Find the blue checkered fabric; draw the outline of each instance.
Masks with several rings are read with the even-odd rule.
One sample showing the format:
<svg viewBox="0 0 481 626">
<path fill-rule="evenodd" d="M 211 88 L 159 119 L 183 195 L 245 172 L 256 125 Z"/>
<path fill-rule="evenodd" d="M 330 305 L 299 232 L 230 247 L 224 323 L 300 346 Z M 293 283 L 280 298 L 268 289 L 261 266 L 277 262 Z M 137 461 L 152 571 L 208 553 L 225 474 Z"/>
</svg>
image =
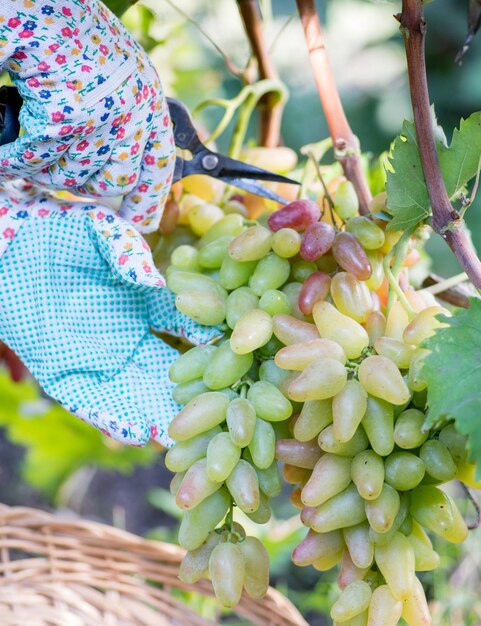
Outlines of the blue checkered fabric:
<svg viewBox="0 0 481 626">
<path fill-rule="evenodd" d="M 133 228 L 111 211 L 110 231 L 104 231 L 105 219 L 110 210 L 98 205 L 67 204 L 44 194 L 29 202 L 28 209 L 22 212 L 21 227 L 0 258 L 0 338 L 16 352 L 46 392 L 73 413 L 115 439 L 130 445 L 144 445 L 152 438 L 167 446 L 172 445 L 167 433 L 168 425 L 180 408 L 171 397 L 172 384 L 167 376 L 169 368 L 179 353 L 150 332 L 154 329 L 185 337 L 194 344 L 207 343 L 219 335 L 218 328 L 201 326 L 175 309 L 175 296 L 165 287 L 144 241 L 141 248 L 133 246 L 127 234 Z M 130 270 L 126 275 L 118 263 L 118 248 L 123 241 L 124 248 L 135 254 L 129 258 Z M 145 273 L 133 271 L 131 263 L 149 271 Z M 94 219 L 100 210 L 104 220 Z M 134 231 L 134 240 L 138 243 L 140 235 Z"/>
</svg>

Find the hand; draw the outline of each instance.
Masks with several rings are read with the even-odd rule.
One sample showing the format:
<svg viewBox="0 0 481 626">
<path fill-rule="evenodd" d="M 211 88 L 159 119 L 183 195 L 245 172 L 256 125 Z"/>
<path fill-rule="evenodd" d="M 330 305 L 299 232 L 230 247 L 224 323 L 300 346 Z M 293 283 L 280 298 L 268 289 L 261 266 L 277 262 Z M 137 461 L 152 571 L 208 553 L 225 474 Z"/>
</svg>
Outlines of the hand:
<svg viewBox="0 0 481 626">
<path fill-rule="evenodd" d="M 151 328 L 187 338 L 192 344 L 208 343 L 221 334 L 216 327 L 201 326 L 175 309 L 175 296 L 166 288 L 163 277 L 157 272 L 147 245 L 141 236 L 112 210 L 99 205 L 66 204 L 37 190 L 36 196 L 26 196 L 17 234 L 0 259 L 0 338 L 17 353 L 46 392 L 73 413 L 115 439 L 131 445 L 144 445 L 151 437 L 163 445 L 171 444 L 167 431 L 168 425 L 180 408 L 172 399 L 168 371 L 178 352 L 150 332 Z M 22 206 L 22 196 L 0 191 L 0 205 L 15 202 L 16 209 Z"/>
</svg>

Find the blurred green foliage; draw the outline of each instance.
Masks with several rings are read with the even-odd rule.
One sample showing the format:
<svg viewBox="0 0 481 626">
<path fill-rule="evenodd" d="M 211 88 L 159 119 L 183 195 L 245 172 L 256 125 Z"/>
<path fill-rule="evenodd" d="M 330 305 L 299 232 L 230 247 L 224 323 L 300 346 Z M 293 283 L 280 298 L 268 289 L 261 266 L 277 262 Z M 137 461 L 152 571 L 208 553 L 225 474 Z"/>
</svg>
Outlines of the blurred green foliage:
<svg viewBox="0 0 481 626">
<path fill-rule="evenodd" d="M 100 468 L 113 469 L 122 473 L 130 472 L 136 465 L 145 465 L 154 461 L 158 454 L 152 445 L 143 449 L 124 446 L 112 441 L 90 426 L 69 414 L 60 406 L 40 397 L 38 389 L 34 383 L 28 382 L 13 384 L 6 373 L 0 371 L 0 426 L 4 428 L 9 440 L 26 448 L 26 453 L 22 467 L 24 479 L 49 497 L 53 499 L 64 481 L 77 470 L 85 466 L 93 465 Z"/>
</svg>

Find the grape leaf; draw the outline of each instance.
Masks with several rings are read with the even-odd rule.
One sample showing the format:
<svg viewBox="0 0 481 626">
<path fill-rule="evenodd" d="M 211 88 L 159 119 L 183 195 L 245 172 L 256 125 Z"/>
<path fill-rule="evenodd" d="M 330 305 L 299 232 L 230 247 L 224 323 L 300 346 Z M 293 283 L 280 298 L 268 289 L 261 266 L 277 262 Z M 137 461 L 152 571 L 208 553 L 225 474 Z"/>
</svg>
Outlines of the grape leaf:
<svg viewBox="0 0 481 626">
<path fill-rule="evenodd" d="M 422 169 L 413 122 L 405 121 L 400 135 L 396 139 L 392 148 L 387 169 L 387 210 L 393 217 L 388 227 L 395 230 L 406 229 L 419 223 L 432 215 L 429 197 Z M 450 146 L 443 141 L 438 141 L 437 148 L 441 170 L 449 198 L 456 198 L 466 185 L 477 173 L 480 165 L 481 149 L 481 112 L 475 112 L 465 120 L 461 119 L 459 129 L 454 130 Z M 437 128 L 437 134 L 441 133 L 443 129 Z"/>
<path fill-rule="evenodd" d="M 416 140 L 415 129 L 413 122 L 404 121 L 401 134 L 396 138 L 390 155 L 386 186 L 387 194 L 387 210 L 393 217 L 387 228 L 395 230 L 403 230 L 413 226 L 430 216 L 431 212 L 429 199 Z"/>
<path fill-rule="evenodd" d="M 439 318 L 448 323 L 446 327 L 439 329 L 434 336 L 427 340 L 424 345 L 432 352 L 425 360 L 422 372 L 424 378 L 428 385 L 428 394 L 427 398 L 428 410 L 425 426 L 431 427 L 446 418 L 455 420 L 456 426 L 460 433 L 467 435 L 471 460 L 477 463 L 478 478 L 481 474 L 481 303 L 479 299 L 471 298 L 469 309 L 460 309 L 450 318 Z"/>
</svg>

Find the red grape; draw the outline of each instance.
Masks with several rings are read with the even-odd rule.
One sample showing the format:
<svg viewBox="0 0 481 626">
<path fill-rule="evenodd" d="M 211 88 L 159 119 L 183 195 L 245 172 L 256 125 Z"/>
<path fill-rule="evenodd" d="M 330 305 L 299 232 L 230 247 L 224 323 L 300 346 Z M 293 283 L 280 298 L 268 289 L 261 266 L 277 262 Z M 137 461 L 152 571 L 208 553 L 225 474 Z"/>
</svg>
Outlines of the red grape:
<svg viewBox="0 0 481 626">
<path fill-rule="evenodd" d="M 303 237 L 300 250 L 300 254 L 305 260 L 314 261 L 318 259 L 326 253 L 330 249 L 335 237 L 335 230 L 330 224 L 323 222 L 316 222 L 308 226 Z"/>
<path fill-rule="evenodd" d="M 312 200 L 303 199 L 293 201 L 270 215 L 268 219 L 268 226 L 274 233 L 282 228 L 291 228 L 297 231 L 303 231 L 311 224 L 318 221 L 321 215 L 320 207 Z"/>
<path fill-rule="evenodd" d="M 372 268 L 366 253 L 355 236 L 350 233 L 344 232 L 340 232 L 336 236 L 332 245 L 332 254 L 337 263 L 345 270 L 353 275 L 359 280 L 366 280 L 371 276 Z"/>
<path fill-rule="evenodd" d="M 312 310 L 315 303 L 321 300 L 324 300 L 329 293 L 330 288 L 331 278 L 323 272 L 319 271 L 310 275 L 305 281 L 299 294 L 298 303 L 299 308 L 304 315 L 308 315 L 312 314 Z"/>
</svg>

